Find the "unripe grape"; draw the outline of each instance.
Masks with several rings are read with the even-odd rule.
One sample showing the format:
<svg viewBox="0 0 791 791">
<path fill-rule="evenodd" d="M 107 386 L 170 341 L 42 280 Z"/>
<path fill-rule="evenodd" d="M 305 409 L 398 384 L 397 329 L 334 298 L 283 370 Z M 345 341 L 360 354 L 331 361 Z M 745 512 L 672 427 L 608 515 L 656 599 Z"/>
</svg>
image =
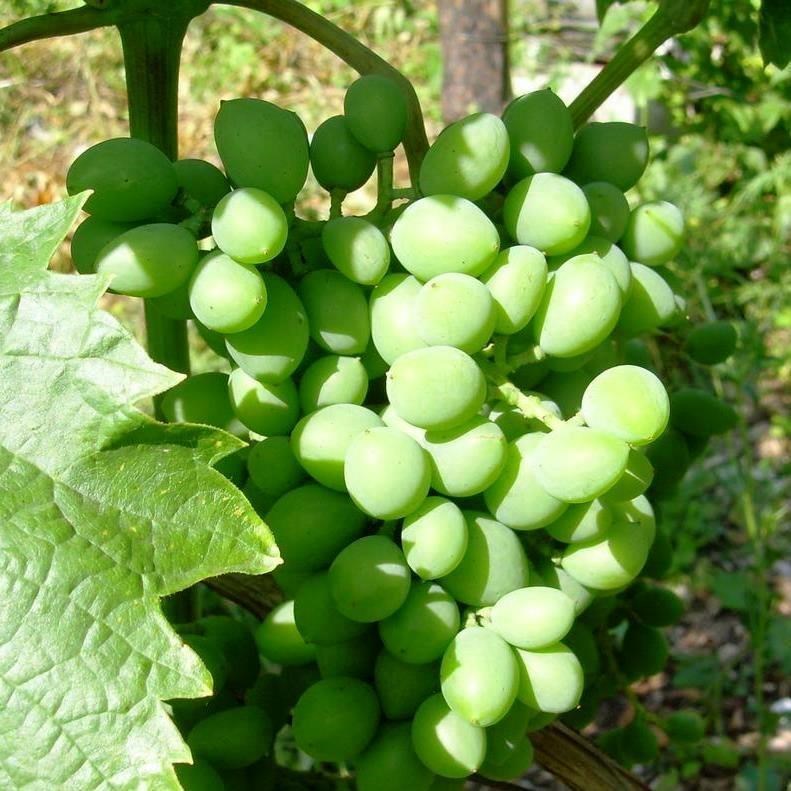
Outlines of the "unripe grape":
<svg viewBox="0 0 791 791">
<path fill-rule="evenodd" d="M 372 340 L 376 350 L 387 364 L 392 365 L 401 355 L 413 350 L 427 346 L 418 333 L 413 319 L 415 301 L 422 287 L 420 281 L 411 275 L 398 273 L 387 275 L 374 289 L 370 298 L 370 319 Z"/>
<path fill-rule="evenodd" d="M 364 285 L 375 285 L 386 275 L 390 262 L 390 249 L 386 237 L 375 225 L 360 217 L 340 217 L 329 221 L 324 227 L 321 236 L 324 249 L 330 261 L 341 273 L 354 282 Z"/>
<path fill-rule="evenodd" d="M 198 264 L 189 284 L 190 305 L 198 321 L 210 329 L 225 334 L 240 332 L 252 327 L 261 317 L 267 305 L 267 293 L 265 283 L 260 274 L 253 268 L 240 264 L 218 250 L 208 254 Z"/>
<path fill-rule="evenodd" d="M 364 366 L 359 358 L 328 355 L 320 358 L 311 364 L 303 373 L 299 385 L 300 400 L 303 412 L 307 414 L 324 406 L 343 403 L 357 405 L 364 401 L 368 388 L 368 375 Z"/>
<path fill-rule="evenodd" d="M 84 205 L 84 210 L 103 220 L 115 222 L 134 222 L 152 218 L 164 210 L 176 195 L 178 188 L 176 173 L 170 160 L 155 145 L 136 138 L 115 138 L 98 143 L 80 154 L 70 167 L 66 177 L 66 186 L 69 194 L 73 195 L 85 190 L 94 190 Z"/>
<path fill-rule="evenodd" d="M 328 190 L 338 189 L 348 192 L 358 189 L 369 179 L 376 165 L 376 156 L 357 141 L 350 131 L 344 116 L 336 115 L 324 121 L 314 132 L 310 146 L 310 161 L 314 175 L 321 186 Z"/>
<path fill-rule="evenodd" d="M 651 267 L 663 265 L 673 259 L 680 250 L 683 242 L 684 226 L 683 216 L 676 206 L 666 201 L 643 203 L 631 211 L 626 229 L 619 244 L 630 259 Z"/>
<path fill-rule="evenodd" d="M 277 384 L 264 384 L 250 377 L 241 369 L 234 369 L 229 378 L 229 395 L 234 411 L 243 424 L 256 433 L 266 436 L 289 434 L 299 419 L 299 408 L 298 395 L 293 381 L 289 379 Z"/>
<path fill-rule="evenodd" d="M 219 712 L 199 721 L 192 729 L 186 739 L 193 755 L 205 758 L 218 768 L 235 769 L 250 766 L 269 752 L 274 733 L 271 720 L 266 712 L 256 706 L 241 706 Z"/>
<path fill-rule="evenodd" d="M 630 263 L 632 282 L 629 294 L 622 308 L 617 326 L 618 331 L 624 335 L 630 337 L 648 332 L 669 323 L 676 313 L 677 308 L 672 289 L 659 273 L 640 263 Z"/>
<path fill-rule="evenodd" d="M 583 671 L 579 661 L 573 652 L 560 642 L 544 648 L 532 650 L 514 649 L 520 670 L 520 680 L 518 694 L 519 700 L 534 709 L 551 714 L 562 713 L 574 709 L 578 704 L 582 693 L 584 682 Z"/>
<path fill-rule="evenodd" d="M 574 621 L 574 601 L 560 590 L 549 587 L 536 586 L 518 589 L 507 594 L 495 603 L 490 614 L 491 623 L 490 628 L 498 634 L 511 645 L 525 649 L 537 649 L 556 643 L 563 639 L 570 629 Z"/>
<path fill-rule="evenodd" d="M 154 223 L 133 228 L 112 239 L 99 252 L 95 260 L 96 274 L 109 276 L 112 290 L 122 294 L 141 297 L 157 297 L 173 291 L 188 280 L 198 264 L 199 252 L 194 236 L 181 226 L 165 223 Z"/>
<path fill-rule="evenodd" d="M 190 198 L 197 201 L 202 207 L 213 208 L 230 191 L 231 187 L 224 173 L 211 163 L 200 159 L 182 159 L 172 163 L 178 181 L 179 187 Z"/>
<path fill-rule="evenodd" d="M 591 209 L 591 219 L 590 234 L 604 238 L 612 242 L 616 242 L 622 237 L 628 223 L 630 211 L 629 205 L 623 192 L 615 186 L 605 181 L 587 183 L 582 187 Z"/>
<path fill-rule="evenodd" d="M 287 220 L 282 208 L 272 196 L 260 189 L 249 187 L 234 190 L 219 201 L 212 215 L 212 235 L 219 248 L 233 259 L 245 264 L 258 264 L 271 260 L 280 253 L 285 245 L 288 232 Z"/>
<path fill-rule="evenodd" d="M 434 579 L 450 573 L 462 559 L 467 546 L 467 527 L 462 512 L 454 502 L 441 497 L 427 497 L 422 505 L 404 519 L 401 535 L 402 548 L 409 567 L 422 579 Z"/>
<path fill-rule="evenodd" d="M 725 433 L 738 425 L 739 417 L 735 410 L 728 404 L 712 394 L 700 389 L 687 387 L 675 391 L 670 398 L 671 421 L 673 426 L 687 434 L 697 437 L 703 437 Z"/>
<path fill-rule="evenodd" d="M 384 648 L 377 658 L 374 672 L 375 684 L 383 712 L 388 719 L 395 720 L 411 718 L 421 703 L 432 694 L 439 690 L 439 661 L 420 665 L 406 663 L 398 659 Z"/>
<path fill-rule="evenodd" d="M 429 791 L 432 784 L 433 774 L 418 758 L 412 745 L 410 723 L 384 725 L 374 740 L 357 760 L 355 778 L 358 791 Z"/>
<path fill-rule="evenodd" d="M 648 160 L 648 142 L 646 130 L 633 124 L 621 122 L 594 122 L 586 125 L 577 132 L 571 157 L 565 172 L 568 176 L 581 185 L 603 181 L 613 184 L 624 192 L 635 185 L 645 170 Z"/>
<path fill-rule="evenodd" d="M 426 153 L 421 166 L 419 179 L 420 189 L 424 195 L 454 195 L 474 201 L 482 198 L 494 188 L 504 175 L 509 162 L 509 137 L 505 125 L 497 116 L 487 113 L 474 113 L 447 126 Z"/>
<path fill-rule="evenodd" d="M 504 222 L 511 237 L 520 244 L 533 246 L 548 255 L 558 255 L 573 249 L 586 237 L 590 223 L 590 210 L 584 194 L 578 186 L 564 177 L 551 173 L 541 173 L 528 177 L 517 183 L 508 193 L 503 209 Z"/>
<path fill-rule="evenodd" d="M 80 223 L 74 232 L 71 242 L 70 252 L 74 266 L 78 273 L 85 275 L 92 274 L 96 271 L 96 260 L 101 250 L 112 241 L 135 226 L 130 223 L 122 223 L 105 220 L 90 215 Z"/>
<path fill-rule="evenodd" d="M 698 325 L 691 330 L 685 341 L 685 350 L 696 362 L 707 365 L 714 365 L 722 362 L 729 358 L 735 350 L 737 344 L 738 336 L 733 324 L 727 321 L 713 321 Z M 72 252 L 74 248 L 74 242 L 72 242 Z"/>
<path fill-rule="evenodd" d="M 293 666 L 308 664 L 316 658 L 316 647 L 306 642 L 298 630 L 294 620 L 294 601 L 290 600 L 277 605 L 266 617 L 256 630 L 255 637 L 261 655 L 269 661 L 286 666 Z"/>
<path fill-rule="evenodd" d="M 275 105 L 255 98 L 240 98 L 222 102 L 214 124 L 214 136 L 218 152 L 229 177 L 238 187 L 253 187 L 266 191 L 280 204 L 292 201 L 305 183 L 308 169 L 308 143 L 305 128 L 298 116 Z"/>
<path fill-rule="evenodd" d="M 368 74 L 359 78 L 348 87 L 344 99 L 344 114 L 349 130 L 359 143 L 371 151 L 378 154 L 393 151 L 403 139 L 407 120 L 407 107 L 404 91 L 390 78 L 374 74 Z"/>
<path fill-rule="evenodd" d="M 510 141 L 510 155 L 509 172 L 517 180 L 539 172 L 561 173 L 570 157 L 574 141 L 571 114 L 561 99 L 549 88 L 528 93 L 513 100 L 504 110 L 503 119 Z"/>
</svg>

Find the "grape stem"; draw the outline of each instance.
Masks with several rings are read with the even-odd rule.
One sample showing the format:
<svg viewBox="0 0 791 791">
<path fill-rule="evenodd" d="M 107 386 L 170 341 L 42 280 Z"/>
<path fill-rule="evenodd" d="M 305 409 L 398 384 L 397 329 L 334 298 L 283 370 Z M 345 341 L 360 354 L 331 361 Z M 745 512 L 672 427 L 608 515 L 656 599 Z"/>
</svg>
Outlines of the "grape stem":
<svg viewBox="0 0 791 791">
<path fill-rule="evenodd" d="M 342 217 L 342 204 L 347 194 L 344 190 L 337 188 L 333 188 L 330 192 L 330 197 L 331 201 L 329 213 L 329 218 L 330 220 Z"/>
<path fill-rule="evenodd" d="M 559 418 L 542 404 L 541 399 L 533 395 L 526 395 L 514 384 L 493 364 L 485 360 L 478 359 L 478 363 L 484 373 L 492 384 L 495 397 L 518 409 L 526 418 L 538 420 L 553 431 L 567 424 Z"/>
<path fill-rule="evenodd" d="M 570 109 L 575 130 L 582 126 L 615 90 L 666 41 L 675 36 L 688 32 L 698 25 L 707 12 L 710 0 L 661 0 L 657 10 L 637 33 L 617 51 L 611 60 L 570 105 Z"/>
</svg>

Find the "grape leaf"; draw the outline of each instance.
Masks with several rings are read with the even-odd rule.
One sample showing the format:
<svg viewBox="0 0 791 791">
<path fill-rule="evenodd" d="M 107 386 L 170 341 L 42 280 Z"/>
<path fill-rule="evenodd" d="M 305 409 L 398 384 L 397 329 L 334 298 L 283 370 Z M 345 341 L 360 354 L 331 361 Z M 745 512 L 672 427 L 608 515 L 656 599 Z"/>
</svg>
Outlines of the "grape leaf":
<svg viewBox="0 0 791 791">
<path fill-rule="evenodd" d="M 182 377 L 152 362 L 127 331 L 96 305 L 108 282 L 97 276 L 60 275 L 46 270 L 48 261 L 77 216 L 85 196 L 18 214 L 0 205 L 0 601 L 0 787 L 40 789 L 179 788 L 171 763 L 189 760 L 189 753 L 160 700 L 203 696 L 210 692 L 211 677 L 193 652 L 182 644 L 161 613 L 159 598 L 205 578 L 227 572 L 266 573 L 279 563 L 271 534 L 238 490 L 209 465 L 242 446 L 237 438 L 204 426 L 162 426 L 135 408 L 134 402 L 169 388 Z"/>
<path fill-rule="evenodd" d="M 786 0 L 762 0 L 759 19 L 759 46 L 764 64 L 773 64 L 783 70 L 791 61 L 791 4 Z"/>
</svg>

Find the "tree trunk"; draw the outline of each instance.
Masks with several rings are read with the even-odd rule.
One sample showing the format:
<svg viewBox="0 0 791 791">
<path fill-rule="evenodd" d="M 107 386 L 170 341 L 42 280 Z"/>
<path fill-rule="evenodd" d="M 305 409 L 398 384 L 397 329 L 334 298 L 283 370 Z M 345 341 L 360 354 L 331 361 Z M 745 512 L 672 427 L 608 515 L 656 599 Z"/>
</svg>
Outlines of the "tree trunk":
<svg viewBox="0 0 791 791">
<path fill-rule="evenodd" d="M 508 55 L 508 35 L 507 0 L 437 0 L 443 60 L 442 112 L 445 122 L 449 123 L 471 112 L 484 111 L 500 114 L 511 95 Z"/>
</svg>

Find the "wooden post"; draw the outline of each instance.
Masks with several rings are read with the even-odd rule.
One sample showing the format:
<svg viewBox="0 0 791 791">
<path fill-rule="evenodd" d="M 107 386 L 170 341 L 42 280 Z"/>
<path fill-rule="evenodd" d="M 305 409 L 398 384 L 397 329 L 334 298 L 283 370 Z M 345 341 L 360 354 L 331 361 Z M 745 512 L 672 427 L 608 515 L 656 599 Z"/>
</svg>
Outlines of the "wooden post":
<svg viewBox="0 0 791 791">
<path fill-rule="evenodd" d="M 508 50 L 507 0 L 438 0 L 438 12 L 443 59 L 442 109 L 444 120 L 448 123 L 472 112 L 483 111 L 499 114 L 511 96 Z"/>
</svg>

